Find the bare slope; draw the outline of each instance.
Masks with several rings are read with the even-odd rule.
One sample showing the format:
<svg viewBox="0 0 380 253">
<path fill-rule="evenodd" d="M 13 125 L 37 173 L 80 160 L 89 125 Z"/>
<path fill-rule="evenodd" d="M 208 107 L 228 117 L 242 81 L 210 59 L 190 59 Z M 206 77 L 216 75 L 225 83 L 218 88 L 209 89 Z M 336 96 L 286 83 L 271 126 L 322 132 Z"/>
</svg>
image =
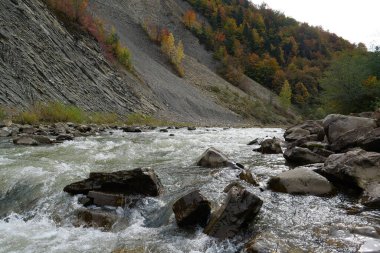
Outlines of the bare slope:
<svg viewBox="0 0 380 253">
<path fill-rule="evenodd" d="M 96 42 L 88 36 L 84 36 L 77 31 L 68 32 L 46 8 L 42 2 L 37 0 L 5 0 L 0 2 L 0 104 L 18 107 L 26 107 L 38 101 L 58 100 L 75 104 L 86 109 L 96 111 L 115 111 L 119 113 L 126 113 L 135 111 L 152 112 L 156 108 L 149 98 L 149 92 L 143 90 L 143 87 L 134 76 L 123 71 L 117 71 L 104 59 Z"/>
<path fill-rule="evenodd" d="M 219 100 L 216 94 L 209 92 L 214 87 L 229 90 L 241 97 L 252 96 L 253 99 L 265 104 L 272 103 L 277 106 L 277 98 L 271 92 L 249 78 L 245 78 L 244 89 L 239 89 L 227 82 L 216 73 L 218 63 L 213 58 L 211 52 L 206 51 L 195 36 L 185 28 L 182 22 L 182 16 L 190 7 L 185 1 L 179 0 L 91 0 L 95 14 L 105 20 L 107 24 L 115 26 L 120 33 L 121 39 L 132 51 L 134 65 L 141 78 L 150 86 L 160 101 L 167 105 L 166 110 L 161 115 L 169 114 L 175 117 L 183 117 L 201 121 L 205 118 L 212 120 L 218 120 L 222 119 L 235 122 L 242 122 L 238 117 L 221 106 L 232 108 Z M 179 78 L 160 51 L 159 47 L 150 41 L 141 26 L 145 20 L 171 30 L 177 39 L 183 40 L 186 56 L 184 61 L 185 69 L 185 78 Z M 273 114 L 278 122 L 285 123 L 294 116 L 282 117 L 285 113 L 278 105 L 276 110 L 271 104 L 267 113 Z"/>
</svg>

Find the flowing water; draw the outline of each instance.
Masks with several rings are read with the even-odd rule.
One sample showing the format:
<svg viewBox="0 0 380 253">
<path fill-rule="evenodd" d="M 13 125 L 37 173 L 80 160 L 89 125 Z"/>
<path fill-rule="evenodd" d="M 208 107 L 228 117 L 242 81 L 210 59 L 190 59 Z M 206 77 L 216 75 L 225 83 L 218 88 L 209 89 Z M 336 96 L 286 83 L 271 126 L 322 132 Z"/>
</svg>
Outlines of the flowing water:
<svg viewBox="0 0 380 253">
<path fill-rule="evenodd" d="M 261 192 L 258 187 L 254 187 L 242 182 L 247 189 L 256 194 L 265 202 L 252 227 L 248 231 L 230 240 L 218 241 L 203 234 L 200 228 L 193 231 L 180 230 L 176 225 L 171 206 L 174 201 L 192 189 L 200 189 L 201 193 L 213 202 L 213 209 L 225 198 L 224 187 L 237 178 L 238 171 L 227 168 L 215 170 L 193 166 L 196 159 L 203 151 L 212 146 L 226 153 L 232 160 L 242 163 L 256 175 L 264 187 L 269 177 L 288 169 L 282 155 L 262 155 L 252 151 L 252 147 L 245 144 L 258 137 L 282 137 L 283 130 L 272 128 L 236 129 L 202 128 L 195 131 L 179 130 L 170 130 L 169 134 L 154 131 L 137 134 L 118 131 L 91 137 L 81 138 L 58 145 L 38 147 L 16 147 L 7 139 L 0 139 L 0 252 L 110 252 L 117 248 L 133 249 L 137 252 L 205 252 L 209 253 L 224 252 L 239 252 L 247 239 L 254 234 L 263 233 L 278 246 L 286 244 L 295 252 L 356 252 L 360 247 L 362 252 L 377 246 L 378 241 L 349 233 L 349 228 L 355 226 L 378 225 L 380 220 L 379 212 L 369 211 L 354 215 L 347 215 L 345 207 L 354 204 L 353 200 L 341 194 L 331 197 L 299 196 L 272 192 L 268 190 Z M 124 217 L 110 232 L 104 232 L 93 228 L 77 227 L 72 224 L 75 211 L 81 207 L 77 201 L 77 197 L 72 197 L 62 191 L 65 185 L 88 177 L 90 172 L 97 171 L 110 172 L 144 166 L 154 168 L 165 188 L 165 193 L 159 198 L 147 198 L 140 200 L 134 208 L 119 210 L 119 215 Z M 172 132 L 176 136 L 168 136 Z"/>
</svg>

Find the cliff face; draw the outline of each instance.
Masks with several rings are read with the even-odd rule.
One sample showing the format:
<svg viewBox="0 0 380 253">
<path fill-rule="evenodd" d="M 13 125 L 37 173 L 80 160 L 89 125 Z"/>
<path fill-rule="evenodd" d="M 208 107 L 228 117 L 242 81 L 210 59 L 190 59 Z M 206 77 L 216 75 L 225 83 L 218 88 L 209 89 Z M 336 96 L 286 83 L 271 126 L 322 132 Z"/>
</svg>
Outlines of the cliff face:
<svg viewBox="0 0 380 253">
<path fill-rule="evenodd" d="M 246 85 L 252 89 L 239 89 L 227 82 L 216 74 L 217 65 L 212 56 L 184 26 L 181 21 L 183 13 L 191 7 L 183 0 L 111 0 L 107 1 L 91 0 L 91 8 L 95 15 L 103 19 L 107 26 L 115 26 L 122 42 L 130 49 L 136 74 L 134 75 L 107 62 L 94 39 L 74 29 L 68 29 L 48 10 L 41 0 L 5 0 L 0 2 L 0 82 L 0 104 L 25 107 L 37 101 L 46 101 L 57 100 L 74 104 L 85 109 L 95 111 L 114 111 L 121 114 L 133 112 L 147 113 L 170 120 L 211 124 L 237 124 L 245 122 L 241 116 L 231 111 L 215 92 L 209 91 L 216 87 L 228 91 L 239 99 L 250 96 L 261 103 L 269 103 L 270 92 L 247 77 Z M 145 19 L 170 29 L 177 39 L 181 39 L 184 43 L 186 56 L 184 61 L 185 77 L 179 78 L 160 50 L 159 46 L 151 42 L 140 25 Z M 283 111 L 276 109 L 265 113 L 276 115 L 277 122 L 286 123 L 290 117 L 282 117 Z M 260 90 L 251 84 L 260 86 L 264 92 L 254 92 Z M 232 100 L 227 94 L 226 100 Z"/>
<path fill-rule="evenodd" d="M 89 110 L 100 111 L 115 111 L 119 113 L 125 113 L 135 111 L 152 112 L 156 107 L 147 99 L 148 93 L 144 94 L 142 86 L 134 76 L 124 71 L 116 71 L 104 58 L 96 42 L 91 38 L 76 31 L 69 32 L 46 8 L 44 4 L 37 0 L 5 0 L 0 2 L 0 104 L 25 107 L 37 101 L 59 100 L 65 102 L 72 103 Z"/>
</svg>

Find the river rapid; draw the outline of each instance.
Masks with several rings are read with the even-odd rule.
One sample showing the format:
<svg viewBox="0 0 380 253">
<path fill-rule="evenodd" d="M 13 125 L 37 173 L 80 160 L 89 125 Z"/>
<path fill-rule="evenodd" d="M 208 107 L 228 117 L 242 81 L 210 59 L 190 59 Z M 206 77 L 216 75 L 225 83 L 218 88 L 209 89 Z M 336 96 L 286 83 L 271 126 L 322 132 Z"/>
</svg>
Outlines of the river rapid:
<svg viewBox="0 0 380 253">
<path fill-rule="evenodd" d="M 243 129 L 200 128 L 192 132 L 186 129 L 170 130 L 166 134 L 157 130 L 140 133 L 124 133 L 120 131 L 89 137 L 83 137 L 57 145 L 34 147 L 17 147 L 12 144 L 10 139 L 0 139 L 0 252 L 111 252 L 119 247 L 134 250 L 130 252 L 184 252 L 231 253 L 240 252 L 247 240 L 255 234 L 260 233 L 276 245 L 272 252 L 284 244 L 294 252 L 369 252 L 379 245 L 378 240 L 351 233 L 351 228 L 357 226 L 380 225 L 380 215 L 379 211 L 367 211 L 352 215 L 347 215 L 347 208 L 358 203 L 353 198 L 340 194 L 330 197 L 323 197 L 292 195 L 265 190 L 261 192 L 259 188 L 241 182 L 248 190 L 254 193 L 264 201 L 262 209 L 249 230 L 230 240 L 219 241 L 203 234 L 201 227 L 193 231 L 178 229 L 171 206 L 177 199 L 193 189 L 197 189 L 213 203 L 213 210 L 221 203 L 226 195 L 223 190 L 228 184 L 237 179 L 238 171 L 228 168 L 215 170 L 193 166 L 197 158 L 209 147 L 214 147 L 225 153 L 233 160 L 242 164 L 258 177 L 263 189 L 270 177 L 288 169 L 282 155 L 263 155 L 251 150 L 256 146 L 247 146 L 248 142 L 256 138 L 275 137 L 282 138 L 283 130 L 275 128 L 257 128 Z M 151 167 L 155 169 L 165 189 L 164 194 L 157 198 L 146 198 L 139 201 L 135 207 L 118 210 L 120 221 L 108 232 L 103 232 L 98 229 L 73 226 L 74 212 L 81 207 L 76 198 L 62 191 L 64 186 L 88 177 L 90 172 L 110 172 L 138 167 Z"/>
</svg>

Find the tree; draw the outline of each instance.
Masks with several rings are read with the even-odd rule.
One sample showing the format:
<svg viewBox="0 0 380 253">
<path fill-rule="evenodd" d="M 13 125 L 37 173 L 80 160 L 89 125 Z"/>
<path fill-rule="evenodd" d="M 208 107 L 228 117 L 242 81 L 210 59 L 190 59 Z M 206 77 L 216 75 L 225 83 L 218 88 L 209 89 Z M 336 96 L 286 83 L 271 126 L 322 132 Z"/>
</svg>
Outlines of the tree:
<svg viewBox="0 0 380 253">
<path fill-rule="evenodd" d="M 288 81 L 286 80 L 280 92 L 279 97 L 282 104 L 285 108 L 289 108 L 289 107 L 291 104 L 292 92 L 291 87 Z"/>
</svg>

